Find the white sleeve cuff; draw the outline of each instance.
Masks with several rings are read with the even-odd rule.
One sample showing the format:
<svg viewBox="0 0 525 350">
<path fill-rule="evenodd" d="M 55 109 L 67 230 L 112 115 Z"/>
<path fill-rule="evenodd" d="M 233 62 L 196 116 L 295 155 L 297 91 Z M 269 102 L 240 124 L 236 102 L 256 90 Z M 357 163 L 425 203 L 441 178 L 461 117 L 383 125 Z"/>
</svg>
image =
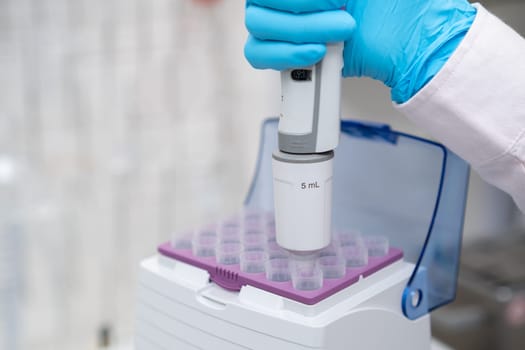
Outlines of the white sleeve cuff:
<svg viewBox="0 0 525 350">
<path fill-rule="evenodd" d="M 480 5 L 476 4 L 477 12 L 476 19 L 464 39 L 449 60 L 435 77 L 408 102 L 395 106 L 410 119 L 429 132 L 437 139 L 472 165 L 485 179 L 513 195 L 521 208 L 525 208 L 525 40 L 514 31 Z"/>
</svg>

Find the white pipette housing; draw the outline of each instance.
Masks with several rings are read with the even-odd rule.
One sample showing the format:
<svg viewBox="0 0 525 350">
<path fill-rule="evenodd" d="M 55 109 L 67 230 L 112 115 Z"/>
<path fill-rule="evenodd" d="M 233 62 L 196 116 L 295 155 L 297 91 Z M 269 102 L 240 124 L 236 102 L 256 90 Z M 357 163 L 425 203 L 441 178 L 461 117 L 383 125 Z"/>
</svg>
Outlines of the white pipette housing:
<svg viewBox="0 0 525 350">
<path fill-rule="evenodd" d="M 288 70 L 281 72 L 282 95 L 282 110 L 279 123 L 278 148 L 274 153 L 272 162 L 277 243 L 296 257 L 310 257 L 321 249 L 329 245 L 331 237 L 332 200 L 333 151 L 339 143 L 340 125 L 341 72 L 343 65 L 342 44 L 329 44 L 324 59 L 315 66 Z"/>
</svg>

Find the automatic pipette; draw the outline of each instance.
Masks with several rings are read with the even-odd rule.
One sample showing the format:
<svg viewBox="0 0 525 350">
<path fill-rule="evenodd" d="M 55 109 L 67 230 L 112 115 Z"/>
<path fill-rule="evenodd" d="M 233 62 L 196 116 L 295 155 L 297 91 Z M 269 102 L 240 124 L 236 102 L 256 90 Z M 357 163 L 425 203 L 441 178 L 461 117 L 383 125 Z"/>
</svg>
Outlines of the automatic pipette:
<svg viewBox="0 0 525 350">
<path fill-rule="evenodd" d="M 324 59 L 313 67 L 286 70 L 281 73 L 282 95 L 282 107 L 279 124 L 278 141 L 278 149 L 274 152 L 272 160 L 277 241 L 279 245 L 290 252 L 294 257 L 307 259 L 330 243 L 332 210 L 332 182 L 334 150 L 339 143 L 340 122 L 341 69 L 343 65 L 342 44 L 329 44 Z"/>
</svg>

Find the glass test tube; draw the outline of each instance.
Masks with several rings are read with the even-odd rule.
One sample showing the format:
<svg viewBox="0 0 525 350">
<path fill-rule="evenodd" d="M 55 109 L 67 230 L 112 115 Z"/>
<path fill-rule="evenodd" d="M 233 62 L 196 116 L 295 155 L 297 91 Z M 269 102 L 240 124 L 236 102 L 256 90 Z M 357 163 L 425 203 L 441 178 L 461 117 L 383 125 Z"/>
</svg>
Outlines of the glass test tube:
<svg viewBox="0 0 525 350">
<path fill-rule="evenodd" d="M 315 257 L 311 258 L 305 258 L 301 257 L 291 259 L 290 264 L 290 270 L 293 288 L 297 290 L 307 291 L 316 290 L 322 288 L 323 284 L 323 273 L 318 261 Z"/>
<path fill-rule="evenodd" d="M 242 237 L 243 250 L 247 251 L 254 250 L 258 250 L 265 251 L 267 243 L 267 238 L 262 231 L 251 230 L 244 233 Z"/>
<path fill-rule="evenodd" d="M 277 258 L 271 259 L 269 258 L 266 262 L 266 278 L 271 281 L 278 282 L 282 282 L 289 281 L 291 278 L 289 266 L 289 258 Z"/>
<path fill-rule="evenodd" d="M 368 265 L 368 250 L 364 244 L 357 244 L 355 245 L 349 245 L 341 247 L 341 253 L 346 262 L 346 267 L 360 267 Z"/>
<path fill-rule="evenodd" d="M 335 255 L 329 255 L 323 256 L 319 258 L 319 264 L 322 270 L 323 274 L 323 278 L 328 279 L 334 279 L 341 278 L 345 275 L 346 271 L 346 262 L 344 258 L 340 253 Z"/>
<path fill-rule="evenodd" d="M 202 257 L 210 257 L 215 256 L 215 252 L 217 239 L 215 232 L 207 229 L 205 230 L 197 231 L 193 238 L 192 245 L 192 250 L 194 255 Z"/>
<path fill-rule="evenodd" d="M 225 265 L 232 265 L 239 264 L 240 261 L 241 245 L 239 242 L 227 242 L 225 243 L 219 242 L 216 249 L 217 263 Z"/>
<path fill-rule="evenodd" d="M 389 250 L 389 239 L 385 236 L 364 236 L 364 242 L 368 250 L 368 255 L 374 257 L 381 257 L 387 255 Z"/>
<path fill-rule="evenodd" d="M 265 271 L 265 267 L 267 256 L 264 251 L 245 251 L 240 254 L 240 265 L 241 271 L 248 273 L 262 273 Z"/>
</svg>

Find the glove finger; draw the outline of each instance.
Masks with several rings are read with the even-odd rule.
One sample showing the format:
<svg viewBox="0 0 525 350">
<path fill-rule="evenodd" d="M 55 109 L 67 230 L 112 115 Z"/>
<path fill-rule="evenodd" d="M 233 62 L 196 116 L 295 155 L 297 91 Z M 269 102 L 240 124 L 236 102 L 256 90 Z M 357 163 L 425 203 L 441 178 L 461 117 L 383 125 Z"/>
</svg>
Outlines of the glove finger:
<svg viewBox="0 0 525 350">
<path fill-rule="evenodd" d="M 346 4 L 346 0 L 248 0 L 246 4 L 250 5 L 252 4 L 264 7 L 284 11 L 295 13 L 313 12 L 339 9 L 343 8 Z"/>
<path fill-rule="evenodd" d="M 255 6 L 251 6 L 246 9 L 246 26 L 249 32 L 258 39 L 267 40 L 286 41 L 296 43 L 316 43 L 339 42 L 344 41 L 350 38 L 356 25 L 354 19 L 345 11 L 341 10 L 320 12 L 296 15 L 285 12 L 272 10 Z"/>
<path fill-rule="evenodd" d="M 267 69 L 282 70 L 305 67 L 313 65 L 320 61 L 324 56 L 326 52 L 326 47 L 322 44 L 295 44 L 287 42 L 269 41 L 265 41 L 249 36 L 244 49 L 244 54 L 248 61 L 254 68 L 261 69 Z"/>
</svg>

